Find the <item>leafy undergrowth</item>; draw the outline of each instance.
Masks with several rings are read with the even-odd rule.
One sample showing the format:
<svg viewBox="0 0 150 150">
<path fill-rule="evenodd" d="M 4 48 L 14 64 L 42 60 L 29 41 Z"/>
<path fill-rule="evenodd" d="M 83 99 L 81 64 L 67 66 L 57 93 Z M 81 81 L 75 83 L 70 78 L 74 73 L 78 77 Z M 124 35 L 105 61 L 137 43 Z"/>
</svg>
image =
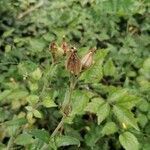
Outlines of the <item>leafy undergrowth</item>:
<svg viewBox="0 0 150 150">
<path fill-rule="evenodd" d="M 0 0 L 0 66 L 0 149 L 9 150 L 13 149 L 20 150 L 24 149 L 29 150 L 49 150 L 53 149 L 78 150 L 76 149 L 86 150 L 90 149 L 97 150 L 120 150 L 124 149 L 129 150 L 150 150 L 150 144 L 150 54 L 149 56 L 150 40 L 149 36 L 150 30 L 149 7 L 150 5 L 149 0 L 68 0 L 45 0 L 41 1 L 33 0 L 18 0 L 14 1 L 6 0 Z M 91 47 L 98 47 L 94 56 L 94 64 L 89 68 L 82 72 L 74 89 L 71 96 L 71 109 L 69 113 L 65 118 L 61 127 L 53 137 L 52 134 L 63 117 L 62 108 L 63 103 L 68 95 L 70 79 L 69 73 L 65 68 L 65 63 L 66 56 L 59 57 L 57 63 L 52 63 L 52 57 L 49 51 L 49 42 L 56 41 L 60 46 L 65 35 L 66 42 L 76 47 L 80 58 L 84 56 Z"/>
</svg>

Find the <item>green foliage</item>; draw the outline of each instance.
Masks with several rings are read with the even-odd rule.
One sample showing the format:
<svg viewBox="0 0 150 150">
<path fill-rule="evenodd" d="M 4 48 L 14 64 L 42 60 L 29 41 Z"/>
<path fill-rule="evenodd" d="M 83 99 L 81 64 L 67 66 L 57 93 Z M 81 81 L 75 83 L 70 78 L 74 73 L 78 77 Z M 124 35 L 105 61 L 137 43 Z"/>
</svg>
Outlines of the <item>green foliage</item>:
<svg viewBox="0 0 150 150">
<path fill-rule="evenodd" d="M 72 145 L 78 145 L 79 146 L 80 145 L 80 141 L 77 139 L 73 137 L 69 136 L 58 136 L 56 139 L 56 143 L 57 147 L 65 146 Z"/>
<path fill-rule="evenodd" d="M 150 132 L 150 59 L 149 55 L 150 41 L 149 35 L 150 23 L 149 15 L 150 9 L 148 0 L 54 0 L 18 0 L 14 1 L 6 0 L 0 0 L 0 105 L 0 149 L 18 149 L 37 150 L 78 149 L 89 150 L 87 149 L 102 150 L 108 150 L 112 149 L 119 150 L 123 148 L 126 150 L 149 150 Z M 62 56 L 62 48 L 56 63 L 53 63 L 52 56 L 49 50 L 49 44 L 55 40 L 59 47 L 62 44 L 63 36 L 68 44 L 76 47 L 80 58 L 87 54 L 89 48 L 98 47 L 93 57 L 93 64 L 87 69 L 82 71 L 77 80 L 77 83 L 73 91 L 70 90 L 69 85 L 72 78 L 64 67 L 66 63 L 66 56 Z M 63 124 L 54 137 L 52 135 L 62 118 Z M 70 100 L 70 107 L 64 107 Z"/>
<path fill-rule="evenodd" d="M 129 132 L 126 132 L 124 133 L 119 136 L 119 140 L 123 147 L 127 150 L 138 150 L 139 148 L 139 144 L 136 138 L 133 134 Z"/>
<path fill-rule="evenodd" d="M 113 122 L 110 122 L 106 123 L 107 124 L 103 127 L 102 131 L 102 134 L 104 135 L 115 134 L 113 133 L 117 132 L 118 129 L 116 124 Z"/>
</svg>

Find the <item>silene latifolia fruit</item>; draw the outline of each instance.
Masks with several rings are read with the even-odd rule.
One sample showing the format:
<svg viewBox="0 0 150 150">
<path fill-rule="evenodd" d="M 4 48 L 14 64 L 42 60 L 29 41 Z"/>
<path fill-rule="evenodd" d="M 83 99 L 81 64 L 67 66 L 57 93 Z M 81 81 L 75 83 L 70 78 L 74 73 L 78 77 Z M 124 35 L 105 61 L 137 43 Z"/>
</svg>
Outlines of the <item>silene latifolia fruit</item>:
<svg viewBox="0 0 150 150">
<path fill-rule="evenodd" d="M 77 51 L 75 47 L 71 47 L 70 51 L 68 55 L 68 57 L 66 63 L 66 69 L 72 73 L 72 74 L 77 75 L 81 72 L 81 63 L 80 59 L 77 54 Z"/>
<path fill-rule="evenodd" d="M 90 67 L 93 63 L 93 55 L 96 50 L 96 48 L 91 48 L 93 49 L 90 49 L 88 53 L 81 59 L 82 69 L 86 69 Z"/>
<path fill-rule="evenodd" d="M 57 62 L 58 58 L 61 58 L 59 57 L 67 55 L 66 66 L 66 68 L 71 74 L 78 75 L 80 74 L 82 70 L 88 69 L 93 63 L 93 57 L 94 53 L 96 50 L 96 48 L 91 48 L 88 52 L 88 53 L 84 55 L 82 59 L 80 59 L 77 53 L 77 49 L 74 47 L 69 47 L 69 46 L 65 40 L 64 38 L 60 46 L 57 45 L 54 41 L 50 44 L 49 48 L 52 55 L 53 61 L 53 62 Z"/>
</svg>

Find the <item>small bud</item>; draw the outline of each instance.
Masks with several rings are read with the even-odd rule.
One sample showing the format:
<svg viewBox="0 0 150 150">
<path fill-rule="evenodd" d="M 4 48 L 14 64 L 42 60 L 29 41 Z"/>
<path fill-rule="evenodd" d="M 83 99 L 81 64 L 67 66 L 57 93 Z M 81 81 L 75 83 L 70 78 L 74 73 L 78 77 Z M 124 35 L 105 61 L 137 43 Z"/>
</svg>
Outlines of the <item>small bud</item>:
<svg viewBox="0 0 150 150">
<path fill-rule="evenodd" d="M 82 69 L 86 69 L 90 67 L 93 63 L 93 55 L 96 49 L 97 48 L 92 48 L 94 49 L 90 49 L 90 51 L 81 59 Z"/>
<path fill-rule="evenodd" d="M 81 62 L 79 57 L 78 57 L 76 48 L 72 47 L 70 51 L 70 53 L 67 60 L 66 65 L 66 69 L 72 73 L 72 74 L 77 75 L 80 73 L 81 69 Z"/>
<path fill-rule="evenodd" d="M 50 53 L 51 52 L 54 62 L 56 58 L 56 56 L 57 46 L 55 42 L 51 42 L 53 43 L 50 43 L 49 48 Z"/>
<path fill-rule="evenodd" d="M 63 43 L 62 41 L 61 47 L 64 51 L 65 56 L 69 50 L 69 47 L 67 43 L 63 37 Z"/>
<path fill-rule="evenodd" d="M 54 52 L 54 54 L 56 50 L 57 52 L 57 46 L 55 42 L 53 41 L 54 42 L 50 43 L 49 48 L 52 53 Z"/>
<path fill-rule="evenodd" d="M 54 63 L 55 62 L 57 58 L 62 56 L 64 53 L 63 49 L 62 48 L 57 46 L 55 42 L 52 42 L 49 47 L 51 53 L 53 58 Z"/>
</svg>

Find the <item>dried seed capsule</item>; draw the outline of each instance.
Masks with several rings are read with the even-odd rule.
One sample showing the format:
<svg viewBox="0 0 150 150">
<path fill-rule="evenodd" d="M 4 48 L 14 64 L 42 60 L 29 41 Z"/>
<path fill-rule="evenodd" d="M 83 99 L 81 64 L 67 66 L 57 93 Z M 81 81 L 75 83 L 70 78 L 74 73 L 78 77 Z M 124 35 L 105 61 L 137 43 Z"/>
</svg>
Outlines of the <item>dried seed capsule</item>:
<svg viewBox="0 0 150 150">
<path fill-rule="evenodd" d="M 92 48 L 94 49 L 90 49 L 88 53 L 81 59 L 82 69 L 86 69 L 90 67 L 93 63 L 93 55 L 96 49 L 97 48 Z"/>
<path fill-rule="evenodd" d="M 77 54 L 77 51 L 73 46 L 70 51 L 70 53 L 67 60 L 66 65 L 66 69 L 72 73 L 72 74 L 77 75 L 80 73 L 81 69 L 81 63 L 80 59 Z"/>
</svg>

